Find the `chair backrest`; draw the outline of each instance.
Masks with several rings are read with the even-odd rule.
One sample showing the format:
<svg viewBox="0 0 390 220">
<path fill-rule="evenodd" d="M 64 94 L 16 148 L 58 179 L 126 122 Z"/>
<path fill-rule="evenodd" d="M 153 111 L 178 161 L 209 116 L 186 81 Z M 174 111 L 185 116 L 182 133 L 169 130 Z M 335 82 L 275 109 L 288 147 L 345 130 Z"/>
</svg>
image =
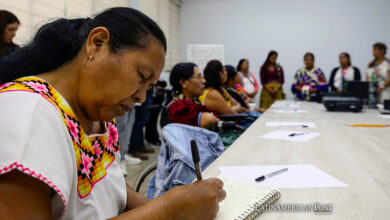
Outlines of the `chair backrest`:
<svg viewBox="0 0 390 220">
<path fill-rule="evenodd" d="M 163 137 L 163 142 L 160 148 L 160 153 L 158 159 L 157 171 L 154 178 L 151 178 L 156 182 L 149 184 L 149 191 L 154 191 L 154 197 L 161 195 L 175 186 L 189 184 L 196 178 L 195 168 L 192 160 L 191 147 L 190 143 L 193 138 L 197 142 L 200 158 L 200 163 L 202 171 L 208 167 L 224 150 L 224 146 L 218 134 L 209 130 L 197 127 L 181 124 L 172 123 L 165 126 L 162 131 Z"/>
</svg>

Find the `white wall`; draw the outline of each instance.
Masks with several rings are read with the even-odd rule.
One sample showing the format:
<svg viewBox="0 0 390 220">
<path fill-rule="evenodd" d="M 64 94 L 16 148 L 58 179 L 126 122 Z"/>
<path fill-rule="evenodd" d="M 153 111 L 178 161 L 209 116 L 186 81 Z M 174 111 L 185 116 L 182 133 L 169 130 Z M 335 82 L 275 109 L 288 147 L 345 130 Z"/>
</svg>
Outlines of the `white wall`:
<svg viewBox="0 0 390 220">
<path fill-rule="evenodd" d="M 330 72 L 338 63 L 338 54 L 343 51 L 349 52 L 353 63 L 364 73 L 365 67 L 372 58 L 372 44 L 378 41 L 384 42 L 390 47 L 390 0 L 384 0 L 238 0 L 186 0 L 182 5 L 180 12 L 182 60 L 186 60 L 186 53 L 185 49 L 187 44 L 225 44 L 225 63 L 236 66 L 240 58 L 248 58 L 250 62 L 250 68 L 258 78 L 260 67 L 271 49 L 277 50 L 279 54 L 278 61 L 284 68 L 286 80 L 284 90 L 288 98 L 292 98 L 290 87 L 295 71 L 303 65 L 303 56 L 305 52 L 310 51 L 316 55 L 316 65 L 322 68 L 329 79 Z"/>
<path fill-rule="evenodd" d="M 21 23 L 15 37 L 14 42 L 18 44 L 23 45 L 29 42 L 40 27 L 44 24 L 56 18 L 63 17 L 69 18 L 93 16 L 95 14 L 107 8 L 114 7 L 127 7 L 131 6 L 133 7 L 135 0 L 62 0 L 0 0 L 0 9 L 4 9 L 12 12 L 17 16 Z"/>
</svg>

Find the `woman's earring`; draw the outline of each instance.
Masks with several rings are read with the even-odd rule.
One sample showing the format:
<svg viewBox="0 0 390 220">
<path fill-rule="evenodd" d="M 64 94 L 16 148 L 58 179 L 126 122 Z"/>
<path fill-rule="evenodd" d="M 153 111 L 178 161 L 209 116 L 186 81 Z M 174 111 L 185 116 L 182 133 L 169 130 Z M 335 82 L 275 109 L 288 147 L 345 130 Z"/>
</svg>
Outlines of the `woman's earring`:
<svg viewBox="0 0 390 220">
<path fill-rule="evenodd" d="M 93 56 L 93 54 L 91 54 L 88 59 L 89 63 L 90 62 Z M 83 63 L 83 65 L 86 63 L 87 59 L 86 57 Z"/>
</svg>

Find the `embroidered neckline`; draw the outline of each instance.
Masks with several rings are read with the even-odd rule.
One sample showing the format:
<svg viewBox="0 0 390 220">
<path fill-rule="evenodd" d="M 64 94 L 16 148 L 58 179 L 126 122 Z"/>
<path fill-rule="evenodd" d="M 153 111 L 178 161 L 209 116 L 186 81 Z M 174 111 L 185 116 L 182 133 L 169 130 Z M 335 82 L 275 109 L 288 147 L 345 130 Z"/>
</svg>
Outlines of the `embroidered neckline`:
<svg viewBox="0 0 390 220">
<path fill-rule="evenodd" d="M 52 86 L 42 79 L 33 76 L 20 78 L 0 86 L 0 92 L 23 91 L 36 93 L 41 95 L 55 107 L 60 111 L 63 121 L 68 131 L 72 141 L 76 158 L 77 172 L 78 177 L 77 188 L 80 199 L 90 195 L 94 185 L 106 176 L 106 170 L 115 159 L 114 153 L 118 151 L 120 147 L 119 145 L 118 134 L 116 127 L 115 120 L 108 122 L 106 134 L 102 134 L 87 136 L 74 113 L 66 101 Z"/>
</svg>

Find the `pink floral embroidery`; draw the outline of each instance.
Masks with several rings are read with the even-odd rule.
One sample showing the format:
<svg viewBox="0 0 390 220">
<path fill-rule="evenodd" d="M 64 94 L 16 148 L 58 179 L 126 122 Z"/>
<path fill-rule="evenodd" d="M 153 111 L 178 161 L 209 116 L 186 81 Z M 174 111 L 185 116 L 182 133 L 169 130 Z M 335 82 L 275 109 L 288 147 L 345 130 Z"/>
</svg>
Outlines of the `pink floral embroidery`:
<svg viewBox="0 0 390 220">
<path fill-rule="evenodd" d="M 117 143 L 118 141 L 118 132 L 115 126 L 116 125 L 110 124 L 109 127 L 109 139 L 110 139 L 112 143 Z"/>
<path fill-rule="evenodd" d="M 11 82 L 7 82 L 9 83 L 6 83 L 0 86 L 0 90 L 11 85 L 12 84 L 14 83 Z"/>
<path fill-rule="evenodd" d="M 106 149 L 111 153 L 115 152 L 113 145 L 113 143 L 111 138 L 107 138 Z"/>
<path fill-rule="evenodd" d="M 69 130 L 75 141 L 75 142 L 79 143 L 79 140 L 78 135 L 79 131 L 78 124 L 74 122 L 65 114 L 64 115 L 65 119 L 69 127 Z"/>
<path fill-rule="evenodd" d="M 42 92 L 46 94 L 49 92 L 46 86 L 43 84 L 39 82 L 35 82 L 31 81 L 23 83 L 29 86 L 33 89 L 39 92 Z"/>
<path fill-rule="evenodd" d="M 89 177 L 91 172 L 91 169 L 93 165 L 92 162 L 94 159 L 94 158 L 89 156 L 89 155 L 82 151 L 81 157 L 83 162 L 84 168 L 80 171 L 85 174 Z"/>
<path fill-rule="evenodd" d="M 98 157 L 99 158 L 100 158 L 103 152 L 101 149 L 100 145 L 97 139 L 96 141 L 95 139 L 93 147 L 95 152 Z"/>
</svg>

